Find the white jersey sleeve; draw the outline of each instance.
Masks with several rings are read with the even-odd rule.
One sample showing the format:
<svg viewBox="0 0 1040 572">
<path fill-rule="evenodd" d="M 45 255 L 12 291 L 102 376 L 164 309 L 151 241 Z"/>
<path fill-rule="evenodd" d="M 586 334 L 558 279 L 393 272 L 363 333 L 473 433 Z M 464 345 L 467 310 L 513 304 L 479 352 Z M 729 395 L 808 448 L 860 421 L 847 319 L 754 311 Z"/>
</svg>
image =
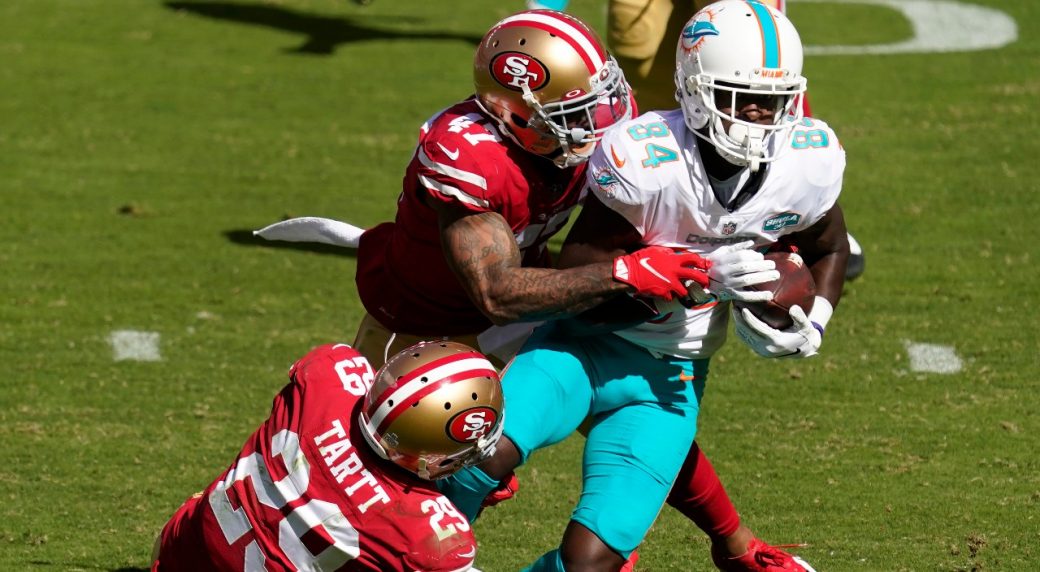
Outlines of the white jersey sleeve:
<svg viewBox="0 0 1040 572">
<path fill-rule="evenodd" d="M 787 150 L 787 157 L 773 165 L 774 175 L 791 182 L 791 186 L 798 190 L 800 195 L 812 199 L 805 207 L 806 217 L 795 228 L 800 231 L 813 225 L 831 209 L 837 201 L 842 188 L 844 170 L 846 165 L 845 152 L 836 134 L 824 121 L 813 118 L 803 118 L 793 131 L 788 143 L 791 148 Z"/>
<path fill-rule="evenodd" d="M 673 198 L 669 191 L 674 185 L 673 178 L 685 175 L 686 169 L 681 157 L 682 148 L 663 116 L 656 112 L 651 112 L 621 124 L 608 131 L 589 160 L 587 175 L 592 193 L 607 206 L 622 215 L 645 239 L 657 233 L 660 223 L 655 217 L 663 203 Z"/>
</svg>

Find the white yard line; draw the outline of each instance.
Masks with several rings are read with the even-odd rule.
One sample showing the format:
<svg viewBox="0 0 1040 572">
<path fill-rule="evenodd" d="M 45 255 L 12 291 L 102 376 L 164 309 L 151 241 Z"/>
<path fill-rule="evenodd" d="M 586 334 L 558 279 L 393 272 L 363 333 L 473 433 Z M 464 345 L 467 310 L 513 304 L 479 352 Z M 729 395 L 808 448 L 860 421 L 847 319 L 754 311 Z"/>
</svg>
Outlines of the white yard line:
<svg viewBox="0 0 1040 572">
<path fill-rule="evenodd" d="M 952 346 L 912 342 L 908 339 L 903 341 L 910 359 L 910 370 L 916 372 L 925 372 L 945 374 L 959 373 L 963 368 L 963 362 Z"/>
<path fill-rule="evenodd" d="M 1015 20 L 1002 11 L 965 2 L 950 0 L 789 0 L 794 2 L 813 3 L 865 4 L 881 6 L 900 12 L 910 23 L 913 30 L 913 37 L 907 40 L 890 44 L 805 46 L 804 52 L 808 55 L 844 55 L 952 52 L 974 51 L 1000 48 L 1018 40 L 1018 30 Z"/>
<path fill-rule="evenodd" d="M 113 360 L 118 361 L 130 360 L 135 361 L 161 361 L 161 357 L 159 348 L 160 334 L 156 332 L 129 330 L 117 330 L 110 333 L 109 340 L 113 350 Z"/>
</svg>

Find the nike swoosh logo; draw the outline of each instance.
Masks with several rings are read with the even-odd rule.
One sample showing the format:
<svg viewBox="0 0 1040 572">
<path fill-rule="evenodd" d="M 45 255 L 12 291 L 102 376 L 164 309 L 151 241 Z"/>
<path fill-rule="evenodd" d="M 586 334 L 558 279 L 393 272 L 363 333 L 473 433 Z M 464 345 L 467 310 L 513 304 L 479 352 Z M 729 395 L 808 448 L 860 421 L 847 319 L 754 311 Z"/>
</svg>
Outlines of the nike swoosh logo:
<svg viewBox="0 0 1040 572">
<path fill-rule="evenodd" d="M 661 274 L 649 264 L 649 258 L 641 258 L 639 261 L 640 265 L 664 282 L 670 282 L 666 277 Z"/>
<path fill-rule="evenodd" d="M 678 377 L 681 382 L 689 382 L 694 381 L 698 378 L 692 375 L 688 375 L 685 371 L 681 371 Z"/>
<path fill-rule="evenodd" d="M 458 556 L 462 558 L 473 558 L 477 552 L 477 548 L 475 547 L 471 547 L 471 549 L 467 552 L 463 553 L 459 553 Z"/>
<path fill-rule="evenodd" d="M 611 154 L 614 162 L 617 168 L 622 168 L 626 164 L 627 160 L 620 158 L 616 152 L 615 148 L 611 144 Z"/>
<path fill-rule="evenodd" d="M 453 161 L 458 159 L 460 152 L 459 148 L 454 150 L 455 151 L 450 151 L 440 143 L 436 143 L 446 155 Z"/>
</svg>

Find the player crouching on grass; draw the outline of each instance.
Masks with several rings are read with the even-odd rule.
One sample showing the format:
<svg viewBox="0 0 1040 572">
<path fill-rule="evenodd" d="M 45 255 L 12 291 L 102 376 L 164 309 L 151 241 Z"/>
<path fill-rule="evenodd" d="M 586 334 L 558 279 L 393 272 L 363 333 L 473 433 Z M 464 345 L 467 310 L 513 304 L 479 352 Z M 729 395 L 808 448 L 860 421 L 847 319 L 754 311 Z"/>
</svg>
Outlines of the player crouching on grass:
<svg viewBox="0 0 1040 572">
<path fill-rule="evenodd" d="M 375 374 L 366 359 L 348 344 L 324 345 L 313 350 L 289 369 L 290 381 L 274 399 L 271 415 L 247 440 L 233 465 L 204 490 L 187 500 L 166 525 L 156 543 L 152 572 L 181 571 L 195 572 L 261 570 L 272 572 L 303 570 L 396 572 L 471 570 L 477 547 L 469 523 L 431 482 L 490 455 L 502 433 L 503 403 L 498 373 L 483 354 L 456 342 L 422 342 L 397 353 Z"/>
</svg>

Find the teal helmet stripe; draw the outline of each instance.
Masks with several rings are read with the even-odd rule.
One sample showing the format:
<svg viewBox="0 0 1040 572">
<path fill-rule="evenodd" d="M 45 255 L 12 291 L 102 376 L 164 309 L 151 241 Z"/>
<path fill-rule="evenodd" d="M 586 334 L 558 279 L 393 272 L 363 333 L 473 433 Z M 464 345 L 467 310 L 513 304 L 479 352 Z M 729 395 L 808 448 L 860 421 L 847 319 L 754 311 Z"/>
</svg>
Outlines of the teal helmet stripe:
<svg viewBox="0 0 1040 572">
<path fill-rule="evenodd" d="M 772 15 L 767 7 L 762 4 L 757 0 L 749 0 L 748 3 L 754 13 L 761 31 L 763 44 L 763 68 L 780 68 L 780 56 L 779 33 Z"/>
</svg>

